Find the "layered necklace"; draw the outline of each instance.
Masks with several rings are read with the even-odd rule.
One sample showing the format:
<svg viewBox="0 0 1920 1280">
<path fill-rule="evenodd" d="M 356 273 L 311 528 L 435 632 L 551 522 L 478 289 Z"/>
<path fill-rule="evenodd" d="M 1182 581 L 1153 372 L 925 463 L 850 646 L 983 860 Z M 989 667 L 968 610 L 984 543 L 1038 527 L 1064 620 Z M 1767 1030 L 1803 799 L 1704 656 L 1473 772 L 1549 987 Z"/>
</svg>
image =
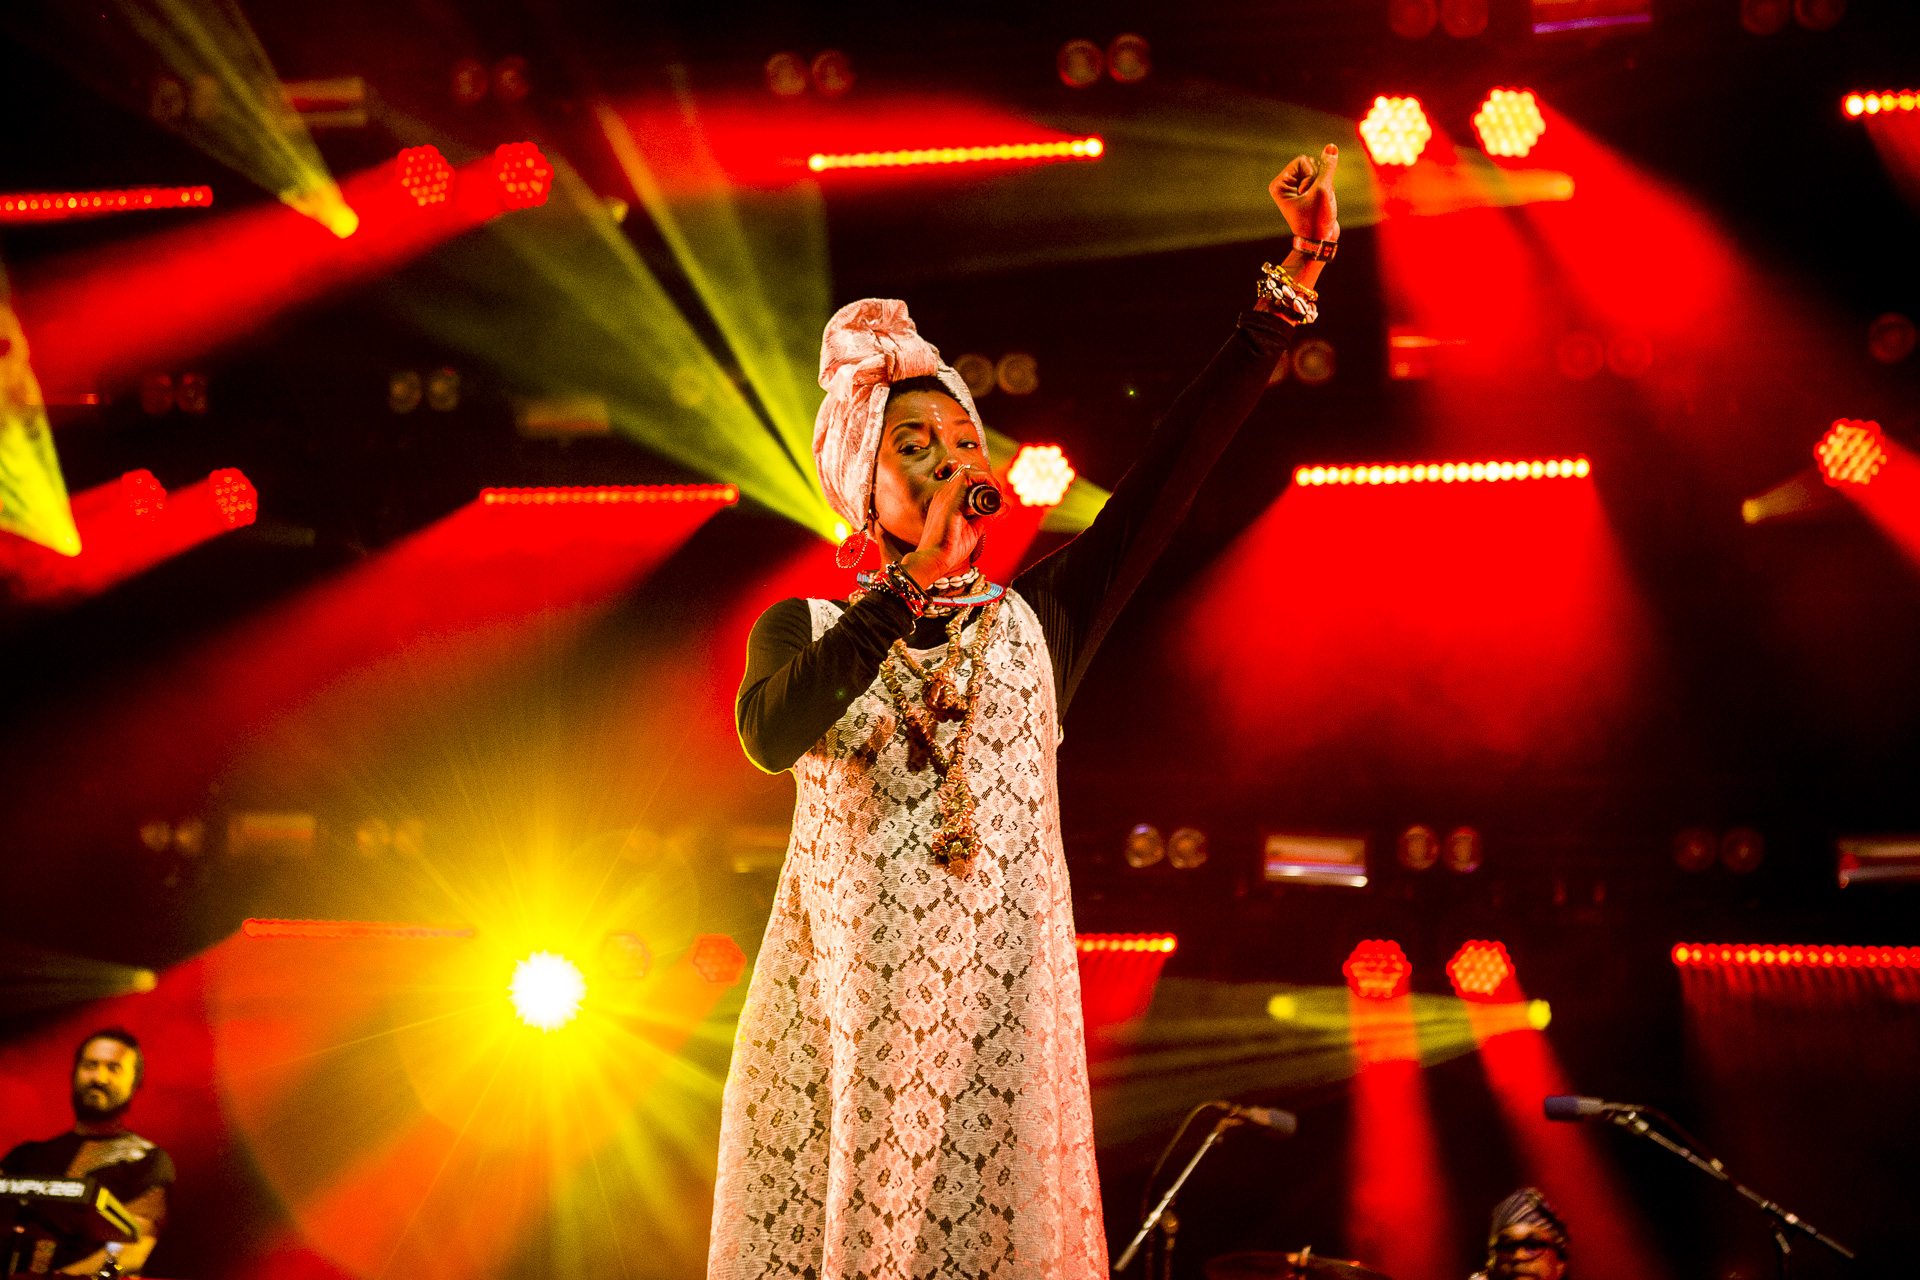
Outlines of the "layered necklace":
<svg viewBox="0 0 1920 1280">
<path fill-rule="evenodd" d="M 947 624 L 946 656 L 932 668 L 921 666 L 901 640 L 894 641 L 879 674 L 899 709 L 906 728 L 909 770 L 918 773 L 931 767 L 941 780 L 936 795 L 941 824 L 930 842 L 935 862 L 960 878 L 966 878 L 981 847 L 973 822 L 975 802 L 967 782 L 966 761 L 986 672 L 985 654 L 998 618 L 1005 588 L 984 582 L 985 591 L 970 578 L 958 585 L 971 589 L 968 595 L 939 597 L 954 610 Z M 962 639 L 969 605 L 984 604 L 972 644 L 963 646 Z M 942 750 L 935 738 L 940 721 L 960 721 L 951 743 Z M 957 672 L 963 656 L 973 663 L 964 692 L 958 687 Z M 917 697 L 908 693 L 901 668 L 921 682 Z"/>
</svg>

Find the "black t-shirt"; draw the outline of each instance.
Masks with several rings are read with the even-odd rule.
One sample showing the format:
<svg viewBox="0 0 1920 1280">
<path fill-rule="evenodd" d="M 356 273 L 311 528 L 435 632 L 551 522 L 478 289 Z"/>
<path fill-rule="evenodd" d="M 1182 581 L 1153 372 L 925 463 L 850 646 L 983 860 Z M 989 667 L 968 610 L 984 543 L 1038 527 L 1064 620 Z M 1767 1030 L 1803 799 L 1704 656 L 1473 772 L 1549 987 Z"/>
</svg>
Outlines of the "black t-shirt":
<svg viewBox="0 0 1920 1280">
<path fill-rule="evenodd" d="M 171 1186 L 175 1179 L 174 1165 L 165 1151 L 131 1132 L 94 1136 L 71 1131 L 47 1140 L 20 1143 L 0 1159 L 0 1173 L 14 1177 L 66 1178 L 83 1146 L 90 1142 L 107 1144 L 107 1149 L 93 1153 L 85 1176 L 92 1176 L 124 1205 L 130 1205 L 153 1189 Z M 55 1271 L 93 1252 L 99 1245 L 88 1237 L 60 1241 L 47 1268 Z"/>
</svg>

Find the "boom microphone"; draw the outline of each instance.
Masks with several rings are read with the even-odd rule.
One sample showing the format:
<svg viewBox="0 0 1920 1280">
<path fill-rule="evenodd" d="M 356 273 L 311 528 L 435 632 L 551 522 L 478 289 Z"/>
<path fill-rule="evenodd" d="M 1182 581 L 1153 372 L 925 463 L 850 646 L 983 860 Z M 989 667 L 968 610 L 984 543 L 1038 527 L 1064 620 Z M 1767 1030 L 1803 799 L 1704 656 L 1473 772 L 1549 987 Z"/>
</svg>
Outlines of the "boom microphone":
<svg viewBox="0 0 1920 1280">
<path fill-rule="evenodd" d="M 1544 1098 L 1543 1107 L 1546 1118 L 1555 1121 L 1575 1121 L 1622 1112 L 1642 1112 L 1650 1110 L 1642 1105 L 1607 1101 L 1596 1097 L 1576 1095 L 1551 1095 Z"/>
</svg>

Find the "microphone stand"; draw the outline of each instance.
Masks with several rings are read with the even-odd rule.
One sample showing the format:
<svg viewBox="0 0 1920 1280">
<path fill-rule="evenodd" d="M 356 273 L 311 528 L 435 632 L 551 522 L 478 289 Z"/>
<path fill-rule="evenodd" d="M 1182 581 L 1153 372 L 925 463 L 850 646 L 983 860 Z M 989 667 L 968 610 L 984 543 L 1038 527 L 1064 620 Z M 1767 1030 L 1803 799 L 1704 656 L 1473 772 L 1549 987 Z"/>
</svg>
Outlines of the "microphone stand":
<svg viewBox="0 0 1920 1280">
<path fill-rule="evenodd" d="M 1112 1267 L 1113 1273 L 1121 1272 L 1129 1265 L 1148 1236 L 1166 1214 L 1179 1191 L 1205 1155 L 1239 1119 L 1228 1113 L 1219 1120 L 1143 1222 L 1120 1258 Z"/>
<path fill-rule="evenodd" d="M 1787 1228 L 1791 1227 L 1817 1241 L 1841 1257 L 1851 1261 L 1857 1259 L 1854 1252 L 1779 1204 L 1761 1195 L 1732 1177 L 1718 1159 L 1706 1158 L 1649 1125 L 1637 1108 L 1610 1111 L 1606 1116 L 1610 1123 L 1651 1141 L 1731 1188 L 1767 1216 L 1776 1247 L 1781 1280 L 1788 1280 L 1792 1247 Z"/>
</svg>

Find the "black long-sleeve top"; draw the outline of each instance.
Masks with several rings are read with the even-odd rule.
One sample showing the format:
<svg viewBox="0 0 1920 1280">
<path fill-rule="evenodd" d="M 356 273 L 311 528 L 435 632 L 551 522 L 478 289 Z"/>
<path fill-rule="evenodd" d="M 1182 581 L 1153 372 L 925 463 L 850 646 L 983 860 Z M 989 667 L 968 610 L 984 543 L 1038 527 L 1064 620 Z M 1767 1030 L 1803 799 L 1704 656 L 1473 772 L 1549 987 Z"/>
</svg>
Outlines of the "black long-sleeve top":
<svg viewBox="0 0 1920 1280">
<path fill-rule="evenodd" d="M 1262 311 L 1241 314 L 1235 333 L 1171 407 L 1091 525 L 1071 542 L 1019 575 L 1011 584 L 1036 612 L 1050 654 L 1059 709 L 1063 715 L 1099 643 L 1184 518 L 1202 482 L 1260 396 L 1288 346 L 1289 326 Z M 769 773 L 787 770 L 831 728 L 855 697 L 873 682 L 892 642 L 910 637 L 910 646 L 929 650 L 946 643 L 946 618 L 915 619 L 907 604 L 888 591 L 865 592 L 816 642 L 806 601 L 796 598 L 779 601 L 759 618 L 750 634 L 746 671 L 736 700 L 736 720 L 744 748 L 755 764 Z"/>
</svg>

